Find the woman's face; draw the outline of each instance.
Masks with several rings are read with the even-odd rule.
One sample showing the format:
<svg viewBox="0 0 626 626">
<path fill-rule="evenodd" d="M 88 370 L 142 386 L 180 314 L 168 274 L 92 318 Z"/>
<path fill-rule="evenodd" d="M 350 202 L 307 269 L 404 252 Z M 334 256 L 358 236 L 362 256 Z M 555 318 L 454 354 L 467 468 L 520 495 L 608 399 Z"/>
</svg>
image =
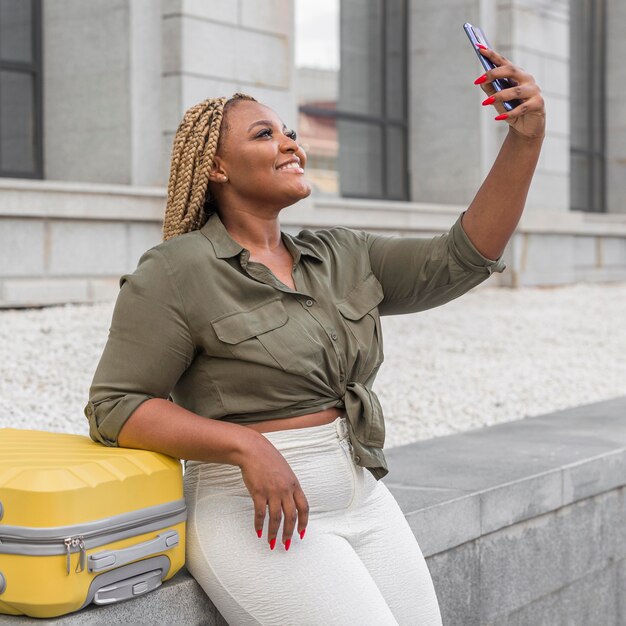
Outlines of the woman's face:
<svg viewBox="0 0 626 626">
<path fill-rule="evenodd" d="M 275 112 L 266 106 L 254 101 L 240 100 L 231 105 L 225 115 L 214 168 L 217 172 L 210 178 L 217 182 L 222 182 L 218 173 L 226 176 L 229 180 L 219 186 L 220 201 L 228 205 L 229 200 L 242 200 L 275 208 L 284 208 L 311 194 L 311 187 L 304 176 L 307 155 L 295 140 L 295 132 L 287 129 Z"/>
</svg>

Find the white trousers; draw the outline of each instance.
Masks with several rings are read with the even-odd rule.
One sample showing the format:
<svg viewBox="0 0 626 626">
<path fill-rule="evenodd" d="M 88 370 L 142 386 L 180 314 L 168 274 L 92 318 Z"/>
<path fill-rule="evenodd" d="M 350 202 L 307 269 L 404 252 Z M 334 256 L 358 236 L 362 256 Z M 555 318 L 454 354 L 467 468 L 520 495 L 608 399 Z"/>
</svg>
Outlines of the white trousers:
<svg viewBox="0 0 626 626">
<path fill-rule="evenodd" d="M 275 550 L 270 550 L 267 535 L 269 511 L 266 515 L 262 538 L 258 538 L 254 526 L 254 505 L 237 466 L 214 463 L 188 462 L 184 478 L 188 511 L 187 534 L 187 567 L 230 626 L 262 625 L 267 626 L 392 626 L 442 626 L 441 616 L 431 576 L 420 548 L 398 504 L 382 481 L 377 481 L 368 470 L 356 465 L 351 457 L 345 417 L 338 417 L 334 422 L 324 425 L 263 433 L 282 454 L 296 474 L 309 504 L 309 520 L 304 538 L 300 540 L 296 526 L 289 551 L 285 551 L 282 542 L 282 521 L 278 532 Z"/>
</svg>

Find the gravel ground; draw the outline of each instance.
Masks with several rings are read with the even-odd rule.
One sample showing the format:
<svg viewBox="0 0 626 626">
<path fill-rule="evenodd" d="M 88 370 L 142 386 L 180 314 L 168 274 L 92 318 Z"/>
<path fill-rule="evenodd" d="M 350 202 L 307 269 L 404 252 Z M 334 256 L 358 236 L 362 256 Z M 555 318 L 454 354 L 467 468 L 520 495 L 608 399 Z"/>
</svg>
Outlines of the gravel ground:
<svg viewBox="0 0 626 626">
<path fill-rule="evenodd" d="M 374 386 L 386 415 L 388 447 L 626 395 L 626 282 L 603 285 L 578 285 L 547 289 L 531 288 L 513 289 L 481 287 L 450 303 L 423 313 L 383 318 L 385 360 Z M 0 425 L 87 434 L 88 430 L 83 413 L 89 386 L 108 333 L 113 302 L 92 305 L 68 305 L 41 309 L 0 311 Z"/>
</svg>

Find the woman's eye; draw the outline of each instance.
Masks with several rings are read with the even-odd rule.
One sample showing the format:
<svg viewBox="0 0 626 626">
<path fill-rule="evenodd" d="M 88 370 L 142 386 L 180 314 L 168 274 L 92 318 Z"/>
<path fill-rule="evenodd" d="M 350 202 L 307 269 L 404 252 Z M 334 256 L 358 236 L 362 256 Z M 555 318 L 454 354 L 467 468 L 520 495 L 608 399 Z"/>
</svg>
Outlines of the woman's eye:
<svg viewBox="0 0 626 626">
<path fill-rule="evenodd" d="M 270 137 L 274 134 L 271 128 L 266 128 L 259 132 L 256 137 Z M 285 132 L 285 135 L 293 140 L 296 140 L 297 136 L 297 132 L 293 130 L 289 130 Z"/>
</svg>

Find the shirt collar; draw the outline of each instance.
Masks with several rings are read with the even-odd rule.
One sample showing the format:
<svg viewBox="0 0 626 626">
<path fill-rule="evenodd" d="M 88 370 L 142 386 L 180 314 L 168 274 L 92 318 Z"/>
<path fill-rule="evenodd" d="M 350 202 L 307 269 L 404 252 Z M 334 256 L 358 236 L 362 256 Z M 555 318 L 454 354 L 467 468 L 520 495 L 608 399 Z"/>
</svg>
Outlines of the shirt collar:
<svg viewBox="0 0 626 626">
<path fill-rule="evenodd" d="M 201 227 L 200 231 L 209 241 L 213 246 L 215 253 L 218 258 L 229 258 L 237 255 L 245 249 L 231 237 L 219 217 L 218 212 L 210 214 L 206 223 Z"/>
<path fill-rule="evenodd" d="M 295 263 L 299 262 L 300 255 L 303 254 L 322 262 L 323 258 L 319 254 L 309 247 L 309 245 L 301 241 L 297 236 L 293 236 L 281 231 L 286 247 L 288 248 L 294 259 Z"/>
<path fill-rule="evenodd" d="M 213 212 L 209 217 L 206 223 L 200 229 L 201 233 L 206 237 L 213 246 L 215 253 L 218 258 L 228 258 L 233 257 L 241 253 L 245 248 L 235 241 L 229 234 L 226 228 L 223 224 L 217 212 Z M 281 231 L 282 236 L 286 246 L 294 259 L 294 263 L 298 263 L 302 254 L 306 255 L 321 261 L 324 259 L 296 237 Z"/>
</svg>

